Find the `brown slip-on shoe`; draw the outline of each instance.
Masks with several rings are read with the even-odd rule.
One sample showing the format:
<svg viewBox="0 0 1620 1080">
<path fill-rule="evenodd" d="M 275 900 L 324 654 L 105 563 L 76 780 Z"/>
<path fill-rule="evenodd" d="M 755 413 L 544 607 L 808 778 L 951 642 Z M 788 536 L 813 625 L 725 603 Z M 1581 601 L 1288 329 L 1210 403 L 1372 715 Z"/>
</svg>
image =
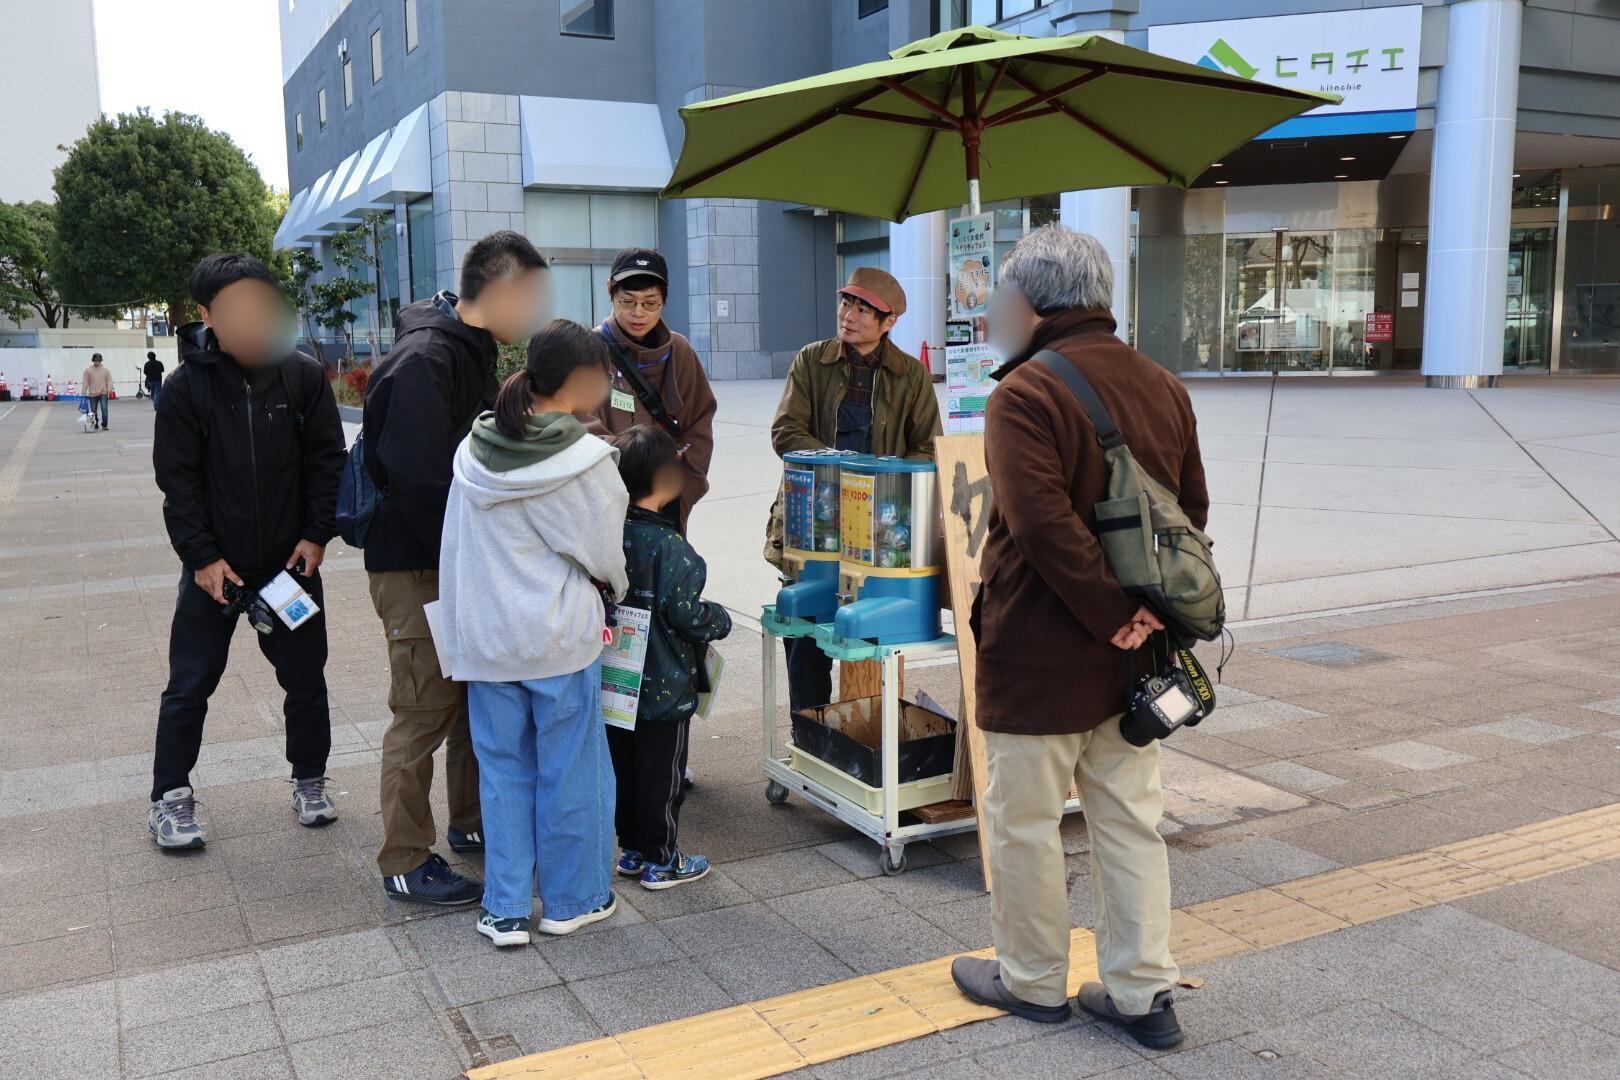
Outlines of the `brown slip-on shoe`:
<svg viewBox="0 0 1620 1080">
<path fill-rule="evenodd" d="M 962 956 L 953 961 L 951 972 L 955 984 L 970 999 L 982 1005 L 1002 1009 L 1012 1014 L 1041 1023 L 1061 1023 L 1071 1018 L 1072 1012 L 1067 1002 L 1057 1006 L 1045 1006 L 1027 1002 L 1013 994 L 1002 982 L 998 960 Z"/>
</svg>

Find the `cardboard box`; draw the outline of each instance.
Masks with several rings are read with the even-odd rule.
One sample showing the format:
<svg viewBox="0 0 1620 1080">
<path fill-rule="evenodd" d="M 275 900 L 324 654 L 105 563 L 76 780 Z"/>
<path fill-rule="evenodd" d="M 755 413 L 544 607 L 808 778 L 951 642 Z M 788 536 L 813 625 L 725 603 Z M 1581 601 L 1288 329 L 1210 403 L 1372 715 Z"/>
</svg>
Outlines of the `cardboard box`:
<svg viewBox="0 0 1620 1080">
<path fill-rule="evenodd" d="M 882 786 L 881 721 L 881 700 L 874 696 L 800 711 L 792 716 L 793 743 L 804 752 L 872 787 Z M 899 782 L 906 783 L 952 773 L 955 749 L 955 721 L 910 701 L 901 701 Z"/>
</svg>

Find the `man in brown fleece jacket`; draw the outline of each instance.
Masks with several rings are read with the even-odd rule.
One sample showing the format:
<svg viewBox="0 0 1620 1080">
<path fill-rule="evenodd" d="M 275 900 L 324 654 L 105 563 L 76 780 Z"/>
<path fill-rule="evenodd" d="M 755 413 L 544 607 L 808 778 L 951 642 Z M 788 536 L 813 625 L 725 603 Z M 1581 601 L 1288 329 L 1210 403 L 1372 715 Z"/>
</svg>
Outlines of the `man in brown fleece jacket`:
<svg viewBox="0 0 1620 1080">
<path fill-rule="evenodd" d="M 664 408 L 680 429 L 675 434 L 687 483 L 679 500 L 662 510 L 685 533 L 692 508 L 710 490 L 707 475 L 714 448 L 713 423 L 718 404 L 698 355 L 685 337 L 668 329 L 661 316 L 669 292 L 666 260 L 657 252 L 643 247 L 622 250 L 613 261 L 608 286 L 613 314 L 598 329 L 615 357 L 611 397 L 585 419 L 587 430 L 608 439 L 638 424 L 658 425 L 658 421 L 638 398 L 632 383 L 618 366 L 629 363 L 661 399 Z"/>
<path fill-rule="evenodd" d="M 1080 369 L 1112 415 L 1141 468 L 1173 490 L 1194 525 L 1203 528 L 1209 504 L 1191 404 L 1181 380 L 1119 340 L 1109 311 L 1114 281 L 1108 256 L 1096 239 L 1053 225 L 1025 236 L 1003 260 L 990 315 L 992 343 L 1005 361 L 987 406 L 985 454 L 994 494 L 975 615 L 978 649 L 977 722 L 985 734 L 988 780 L 984 811 L 995 898 L 992 915 L 997 960 L 957 959 L 952 972 L 968 997 L 1044 1023 L 1067 1020 L 1070 926 L 1060 822 L 1071 783 L 1081 792 L 1089 835 L 1100 982 L 1082 986 L 1079 1006 L 1154 1048 L 1174 1046 L 1182 1037 L 1170 997 L 1179 975 L 1169 949 L 1171 905 L 1166 849 L 1156 828 L 1163 811 L 1158 742 L 1139 748 L 1126 743 L 1119 726 L 1129 698 L 1128 660 L 1160 624 L 1154 614 L 1126 595 L 1106 564 L 1096 533 L 1095 504 L 1106 495 L 1107 467 L 1091 420 L 1057 372 L 1029 358 L 1050 349 Z"/>
</svg>

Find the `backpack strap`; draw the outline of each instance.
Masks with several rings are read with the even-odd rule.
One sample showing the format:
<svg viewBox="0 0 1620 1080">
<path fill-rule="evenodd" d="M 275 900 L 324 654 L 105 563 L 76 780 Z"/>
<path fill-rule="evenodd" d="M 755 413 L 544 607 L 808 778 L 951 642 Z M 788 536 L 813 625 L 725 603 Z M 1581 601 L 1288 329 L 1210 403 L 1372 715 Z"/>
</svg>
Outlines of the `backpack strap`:
<svg viewBox="0 0 1620 1080">
<path fill-rule="evenodd" d="M 679 442 L 681 437 L 680 421 L 670 415 L 661 397 L 640 373 L 614 337 L 606 321 L 596 329 L 607 345 L 617 371 L 623 376 L 642 405 L 654 420 Z"/>
<path fill-rule="evenodd" d="M 1106 450 L 1124 445 L 1124 437 L 1092 385 L 1078 366 L 1054 350 L 1043 350 L 1035 354 L 1032 358 L 1059 376 L 1077 400 L 1093 425 L 1100 445 Z"/>
</svg>

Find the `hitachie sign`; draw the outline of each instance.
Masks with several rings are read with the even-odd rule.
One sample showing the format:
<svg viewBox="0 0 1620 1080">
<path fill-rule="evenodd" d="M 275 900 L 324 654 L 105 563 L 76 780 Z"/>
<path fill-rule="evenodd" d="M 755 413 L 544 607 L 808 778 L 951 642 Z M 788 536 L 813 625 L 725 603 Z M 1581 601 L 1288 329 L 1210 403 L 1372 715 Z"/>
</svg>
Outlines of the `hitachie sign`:
<svg viewBox="0 0 1620 1080">
<path fill-rule="evenodd" d="M 1409 6 L 1226 21 L 1155 26 L 1149 29 L 1150 51 L 1220 71 L 1292 88 L 1335 93 L 1343 98 L 1341 105 L 1317 107 L 1292 124 L 1307 122 L 1307 118 L 1377 113 L 1406 114 L 1416 110 L 1422 7 Z M 1401 123 L 1405 116 L 1390 116 L 1388 120 Z"/>
</svg>

